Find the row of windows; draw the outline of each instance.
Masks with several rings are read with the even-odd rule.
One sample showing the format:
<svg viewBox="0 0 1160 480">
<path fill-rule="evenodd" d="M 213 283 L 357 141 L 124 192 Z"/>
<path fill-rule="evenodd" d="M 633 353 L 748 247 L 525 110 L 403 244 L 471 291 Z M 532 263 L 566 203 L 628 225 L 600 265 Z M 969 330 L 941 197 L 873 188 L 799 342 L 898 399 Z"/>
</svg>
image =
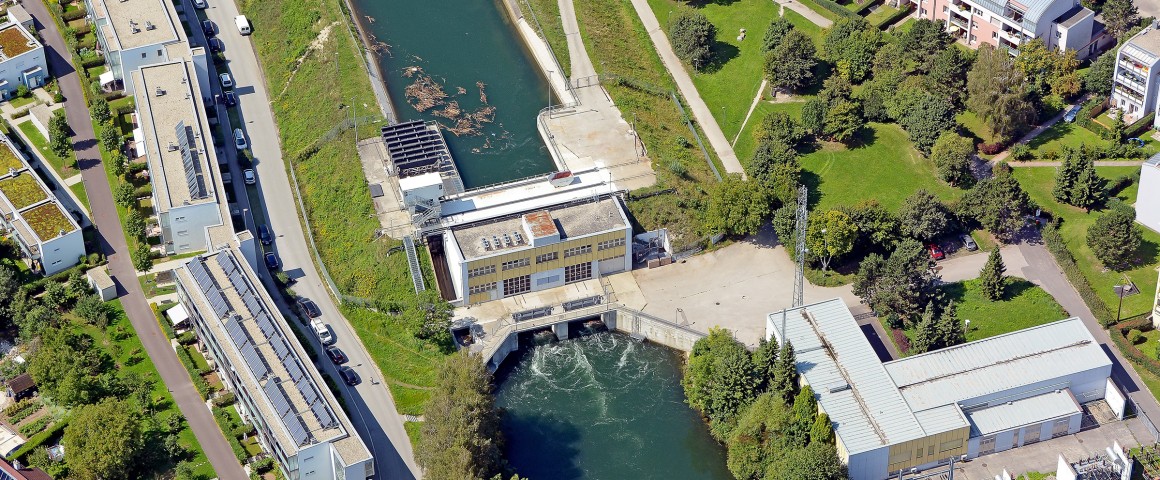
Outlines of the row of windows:
<svg viewBox="0 0 1160 480">
<path fill-rule="evenodd" d="M 530 274 L 503 280 L 504 296 L 510 296 L 527 292 L 531 290 L 531 285 Z"/>
<path fill-rule="evenodd" d="M 487 265 L 487 266 L 471 269 L 469 270 L 468 274 L 468 278 L 474 278 L 480 276 L 487 275 L 495 273 L 495 265 Z"/>
<path fill-rule="evenodd" d="M 625 244 L 625 240 L 622 236 L 615 239 L 599 242 L 598 247 L 598 251 L 601 251 L 617 247 L 623 246 Z"/>
<path fill-rule="evenodd" d="M 529 258 L 523 258 L 515 260 L 507 261 L 502 263 L 501 268 L 502 271 L 506 271 L 518 268 L 529 266 L 530 262 Z"/>
<path fill-rule="evenodd" d="M 469 292 L 472 296 L 473 295 L 481 293 L 488 292 L 495 290 L 497 286 L 497 282 L 490 282 L 470 287 Z"/>
<path fill-rule="evenodd" d="M 586 280 L 592 277 L 592 262 L 584 262 L 579 264 L 566 266 L 565 269 L 565 283 L 569 283 Z"/>
<path fill-rule="evenodd" d="M 591 253 L 592 249 L 592 245 L 584 245 L 581 246 L 569 248 L 564 251 L 564 258 L 567 258 L 579 255 Z"/>
<path fill-rule="evenodd" d="M 558 257 L 558 252 L 551 252 L 539 255 L 536 258 L 536 263 L 538 264 L 556 260 Z"/>
</svg>

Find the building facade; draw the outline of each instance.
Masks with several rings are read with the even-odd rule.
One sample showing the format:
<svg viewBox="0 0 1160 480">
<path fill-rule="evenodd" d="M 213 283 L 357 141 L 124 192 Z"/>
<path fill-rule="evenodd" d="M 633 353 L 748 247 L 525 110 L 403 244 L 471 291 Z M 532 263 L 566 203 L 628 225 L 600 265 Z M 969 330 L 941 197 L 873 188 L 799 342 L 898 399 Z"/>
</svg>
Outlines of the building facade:
<svg viewBox="0 0 1160 480">
<path fill-rule="evenodd" d="M 1141 165 L 1140 180 L 1140 186 L 1136 203 L 1136 221 L 1155 232 L 1160 233 L 1160 153 L 1148 159 Z"/>
<path fill-rule="evenodd" d="M 208 357 L 213 359 L 225 386 L 236 395 L 238 409 L 243 419 L 254 426 L 262 448 L 276 459 L 285 477 L 290 480 L 359 480 L 372 478 L 375 473 L 373 457 L 300 345 L 238 246 L 231 244 L 193 258 L 175 270 L 178 296 Z"/>
<path fill-rule="evenodd" d="M 1103 25 L 1095 21 L 1095 13 L 1081 6 L 1077 0 L 909 0 L 916 7 L 916 17 L 944 22 L 949 32 L 972 47 L 977 47 L 985 43 L 1014 53 L 1022 43 L 1039 37 L 1051 48 L 1076 50 L 1078 57 L 1082 59 L 1094 53 L 1098 48 L 1097 43 L 1103 35 Z"/>
<path fill-rule="evenodd" d="M 618 198 L 612 195 L 603 196 L 543 207 L 452 227 L 442 234 L 440 245 L 453 285 L 453 291 L 443 293 L 458 305 L 470 305 L 587 280 L 632 269 L 630 250 L 632 229 Z"/>
<path fill-rule="evenodd" d="M 1151 25 L 1124 43 L 1117 53 L 1112 94 L 1110 101 L 1112 107 L 1124 112 L 1125 121 L 1131 123 L 1157 110 L 1160 104 L 1157 100 L 1157 95 L 1160 85 L 1160 32 L 1156 25 Z M 1160 128 L 1160 118 L 1153 125 Z"/>
<path fill-rule="evenodd" d="M 200 84 L 194 63 L 185 59 L 142 67 L 130 75 L 135 88 L 136 109 L 139 126 L 135 133 L 135 143 L 145 150 L 153 190 L 154 208 L 161 233 L 162 247 L 167 255 L 205 251 L 210 244 L 209 228 L 232 228 L 228 223 L 229 215 L 225 208 L 224 187 L 204 105 L 199 96 Z"/>
<path fill-rule="evenodd" d="M 100 80 L 103 86 L 111 90 L 123 88 L 130 95 L 136 87 L 130 80 L 131 74 L 144 66 L 181 59 L 189 59 L 201 64 L 204 70 L 207 60 L 201 47 L 191 49 L 172 3 L 164 0 L 84 0 L 98 43 L 98 48 L 106 59 L 107 73 L 102 75 Z M 206 90 L 202 97 L 209 97 Z"/>
<path fill-rule="evenodd" d="M 81 226 L 29 165 L 23 156 L 6 137 L 0 137 L 0 212 L 0 227 L 16 240 L 22 256 L 34 272 L 51 275 L 76 265 L 86 253 Z"/>
<path fill-rule="evenodd" d="M 48 73 L 44 47 L 20 22 L 11 20 L 0 26 L 0 99 L 8 99 L 14 96 L 18 88 L 22 85 L 31 89 L 43 86 L 47 82 Z"/>
<path fill-rule="evenodd" d="M 921 470 L 1076 433 L 1080 428 L 1085 403 L 1104 400 L 1122 419 L 1127 400 L 1110 379 L 1112 363 L 1080 319 L 1073 318 L 889 362 L 882 364 L 841 298 L 767 315 L 767 335 L 774 340 L 793 343 L 801 382 L 810 385 L 818 398 L 819 409 L 827 413 L 832 421 L 839 455 L 848 466 L 852 480 L 884 480 L 914 469 Z"/>
</svg>

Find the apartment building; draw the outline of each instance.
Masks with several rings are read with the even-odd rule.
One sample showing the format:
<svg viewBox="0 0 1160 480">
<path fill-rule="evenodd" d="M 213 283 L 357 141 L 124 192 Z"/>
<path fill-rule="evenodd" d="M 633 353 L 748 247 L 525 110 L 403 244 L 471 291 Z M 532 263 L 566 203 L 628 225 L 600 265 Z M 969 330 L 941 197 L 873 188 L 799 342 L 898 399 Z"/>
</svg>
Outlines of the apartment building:
<svg viewBox="0 0 1160 480">
<path fill-rule="evenodd" d="M 375 473 L 372 455 L 299 343 L 242 252 L 234 242 L 193 258 L 175 270 L 180 308 L 184 308 L 204 349 L 213 361 L 224 383 L 236 396 L 238 409 L 243 419 L 254 426 L 261 446 L 275 458 L 285 477 L 290 480 L 351 480 L 372 478 Z"/>
<path fill-rule="evenodd" d="M 470 305 L 587 280 L 632 269 L 630 250 L 632 227 L 618 198 L 610 193 L 548 204 L 553 197 L 534 199 L 516 204 L 515 208 L 527 208 L 453 226 L 440 236 L 427 238 L 438 264 L 445 263 L 451 282 L 439 282 L 445 298 L 460 305 Z M 445 273 L 437 267 L 437 278 Z"/>
<path fill-rule="evenodd" d="M 1157 93 L 1160 88 L 1160 67 L 1160 29 L 1155 24 L 1146 28 L 1127 41 L 1116 54 L 1117 56 L 1111 100 L 1111 106 L 1124 112 L 1126 121 L 1131 122 L 1137 120 L 1151 112 L 1155 112 L 1160 105 L 1157 101 Z M 1160 120 L 1156 121 L 1155 126 L 1160 127 Z"/>
<path fill-rule="evenodd" d="M 48 77 L 47 67 L 44 47 L 22 24 L 14 20 L 0 26 L 0 99 L 8 99 L 12 97 L 21 84 L 29 88 L 36 88 L 44 85 Z"/>
<path fill-rule="evenodd" d="M 86 253 L 81 227 L 32 168 L 7 137 L 0 136 L 0 216 L 0 228 L 17 242 L 22 256 L 33 271 L 48 275 L 54 274 L 77 264 Z"/>
<path fill-rule="evenodd" d="M 181 59 L 191 60 L 199 66 L 203 98 L 210 98 L 206 55 L 203 47 L 191 47 L 172 3 L 166 0 L 85 0 L 85 4 L 95 31 L 99 49 L 106 59 L 107 72 L 99 78 L 103 87 L 113 90 L 123 88 L 127 94 L 134 94 L 135 85 L 130 79 L 131 74 L 143 66 Z"/>
<path fill-rule="evenodd" d="M 1103 25 L 1096 21 L 1094 12 L 1084 7 L 1076 0 L 908 0 L 916 6 L 916 17 L 940 21 L 945 23 L 949 32 L 972 47 L 977 47 L 985 43 L 1014 53 L 1022 43 L 1039 37 L 1051 48 L 1076 50 L 1078 58 L 1082 59 L 1095 53 L 1101 38 L 1105 38 Z"/>
<path fill-rule="evenodd" d="M 166 256 L 207 250 L 211 243 L 212 228 L 232 232 L 224 195 L 225 190 L 204 105 L 198 93 L 200 88 L 194 63 L 185 59 L 141 67 L 131 74 L 139 125 L 134 134 L 137 150 L 144 150 L 153 189 L 154 209 L 161 232 L 162 247 Z"/>
</svg>

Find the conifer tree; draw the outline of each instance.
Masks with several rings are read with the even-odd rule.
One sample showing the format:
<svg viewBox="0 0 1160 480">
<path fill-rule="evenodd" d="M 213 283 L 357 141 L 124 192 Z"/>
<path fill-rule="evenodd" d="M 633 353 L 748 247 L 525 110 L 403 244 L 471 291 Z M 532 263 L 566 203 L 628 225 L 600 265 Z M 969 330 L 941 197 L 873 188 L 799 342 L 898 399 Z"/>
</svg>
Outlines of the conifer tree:
<svg viewBox="0 0 1160 480">
<path fill-rule="evenodd" d="M 793 401 L 796 390 L 798 378 L 798 373 L 796 369 L 796 358 L 792 343 L 787 340 L 782 346 L 778 353 L 776 368 L 774 374 L 774 382 L 772 390 L 774 391 L 788 404 Z"/>
<path fill-rule="evenodd" d="M 823 412 L 818 414 L 812 427 L 810 433 L 810 443 L 831 443 L 833 440 L 833 432 L 831 422 L 827 414 Z"/>
<path fill-rule="evenodd" d="M 944 347 L 949 347 L 961 344 L 966 342 L 966 333 L 964 323 L 957 318 L 957 310 L 954 302 L 950 302 L 940 317 L 940 328 L 942 332 L 941 336 Z"/>
<path fill-rule="evenodd" d="M 926 307 L 916 328 L 915 338 L 911 348 L 918 353 L 922 353 L 938 349 L 943 346 L 942 337 L 942 332 L 934 311 L 932 303 L 927 303 Z"/>
<path fill-rule="evenodd" d="M 998 248 L 995 248 L 990 254 L 988 259 L 981 272 L 979 282 L 981 290 L 984 296 L 992 301 L 997 301 L 1002 299 L 1004 292 L 1004 286 L 1006 282 L 1005 274 L 1005 267 Z"/>
</svg>

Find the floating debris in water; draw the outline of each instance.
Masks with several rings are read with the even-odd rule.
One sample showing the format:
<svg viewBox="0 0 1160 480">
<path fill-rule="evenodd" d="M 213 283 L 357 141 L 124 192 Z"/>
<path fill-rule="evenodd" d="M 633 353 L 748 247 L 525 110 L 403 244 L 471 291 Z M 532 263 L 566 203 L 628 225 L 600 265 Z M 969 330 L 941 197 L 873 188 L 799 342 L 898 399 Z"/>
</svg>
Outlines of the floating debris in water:
<svg viewBox="0 0 1160 480">
<path fill-rule="evenodd" d="M 442 82 L 437 81 L 418 66 L 409 66 L 402 71 L 405 78 L 414 78 L 414 82 L 405 88 L 404 93 L 409 104 L 418 111 L 422 112 L 433 109 L 432 115 L 450 120 L 450 124 L 439 122 L 444 129 L 458 136 L 469 136 L 482 135 L 482 124 L 494 122 L 496 108 L 488 104 L 485 90 L 486 84 L 480 81 L 476 82 L 482 106 L 474 111 L 465 111 L 456 100 L 448 100 L 449 96 L 444 89 L 447 80 L 441 77 Z M 465 95 L 468 91 L 462 87 L 456 87 L 457 95 Z M 492 148 L 489 141 L 481 148 Z"/>
<path fill-rule="evenodd" d="M 479 90 L 480 101 L 484 104 L 488 104 L 487 96 L 484 89 L 485 89 L 486 84 L 481 81 L 477 81 L 476 84 Z"/>
<path fill-rule="evenodd" d="M 462 87 L 457 87 L 457 92 L 459 95 L 463 95 L 466 94 L 466 89 Z"/>
</svg>

